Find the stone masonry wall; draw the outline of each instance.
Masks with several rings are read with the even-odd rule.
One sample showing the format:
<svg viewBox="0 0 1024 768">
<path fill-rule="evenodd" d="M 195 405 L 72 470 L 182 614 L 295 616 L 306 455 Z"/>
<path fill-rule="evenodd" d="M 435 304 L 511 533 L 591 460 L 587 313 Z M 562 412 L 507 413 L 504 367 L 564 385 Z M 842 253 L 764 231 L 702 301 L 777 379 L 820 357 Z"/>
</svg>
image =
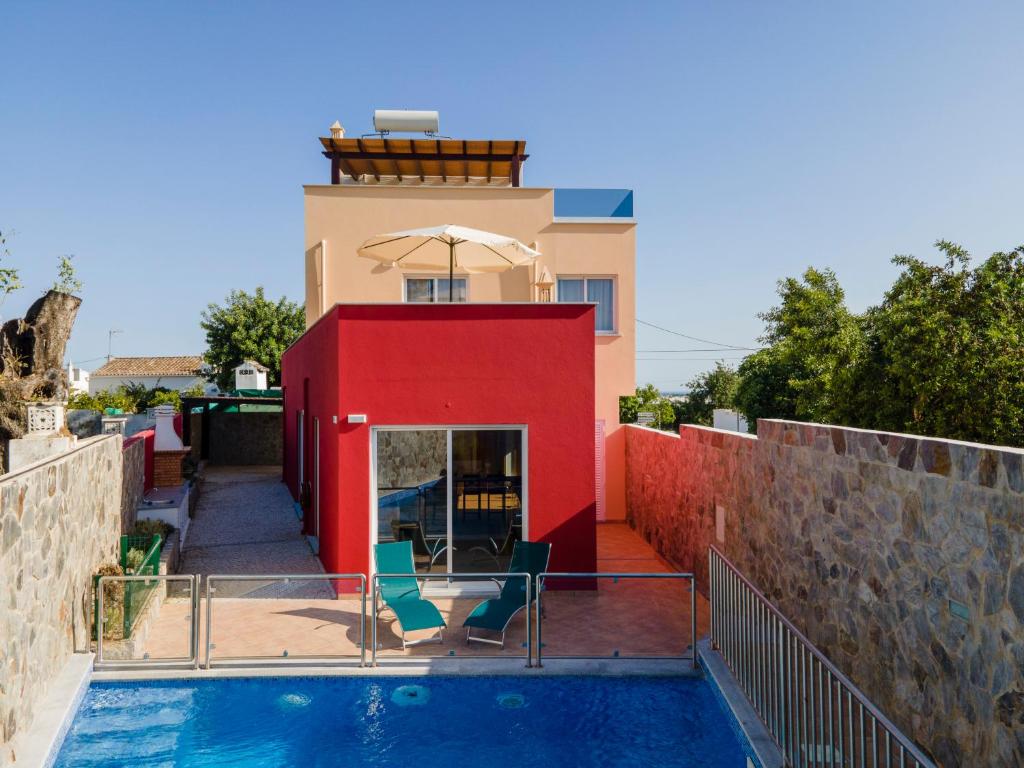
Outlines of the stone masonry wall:
<svg viewBox="0 0 1024 768">
<path fill-rule="evenodd" d="M 145 443 L 141 438 L 132 442 L 126 442 L 123 447 L 123 465 L 121 503 L 121 534 L 127 534 L 134 524 L 136 517 L 136 512 L 144 496 L 145 454 Z"/>
<path fill-rule="evenodd" d="M 34 709 L 46 692 L 49 683 L 75 651 L 89 651 L 90 641 L 91 576 L 101 563 L 115 559 L 121 526 L 122 440 L 117 434 L 83 440 L 74 451 L 0 478 L 0 667 L 0 765 L 15 758 L 10 743 L 15 734 L 30 726 Z"/>
<path fill-rule="evenodd" d="M 904 435 L 761 419 L 756 437 L 691 426 L 682 427 L 678 436 L 637 427 L 627 429 L 627 504 L 630 523 L 664 556 L 699 575 L 706 589 L 708 544 L 713 542 L 907 734 L 945 766 L 1024 765 L 1024 451 Z M 724 513 L 724 540 L 717 540 L 716 511 Z"/>
<path fill-rule="evenodd" d="M 401 430 L 379 431 L 377 439 L 377 483 L 379 489 L 413 487 L 439 478 L 447 468 L 447 436 L 444 430 Z"/>
<path fill-rule="evenodd" d="M 283 460 L 283 437 L 282 428 L 283 412 L 272 412 L 244 411 L 237 413 L 210 413 L 210 432 L 209 463 L 213 465 L 281 465 Z"/>
</svg>

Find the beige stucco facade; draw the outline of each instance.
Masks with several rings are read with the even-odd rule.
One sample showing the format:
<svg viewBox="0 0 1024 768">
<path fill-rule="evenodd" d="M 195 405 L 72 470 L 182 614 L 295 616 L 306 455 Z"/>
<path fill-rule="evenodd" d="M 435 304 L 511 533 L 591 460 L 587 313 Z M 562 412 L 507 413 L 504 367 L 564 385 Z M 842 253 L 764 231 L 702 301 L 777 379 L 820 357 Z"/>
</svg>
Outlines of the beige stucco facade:
<svg viewBox="0 0 1024 768">
<path fill-rule="evenodd" d="M 596 357 L 596 419 L 605 421 L 605 512 L 608 519 L 622 519 L 625 515 L 624 435 L 618 420 L 618 397 L 635 391 L 635 221 L 611 222 L 605 219 L 555 219 L 553 188 L 420 186 L 343 184 L 305 186 L 305 277 L 307 327 L 338 302 L 403 302 L 405 278 L 422 275 L 443 276 L 447 274 L 397 269 L 357 255 L 357 248 L 371 236 L 416 228 L 452 224 L 513 236 L 543 254 L 535 264 L 506 272 L 467 275 L 468 302 L 517 302 L 541 300 L 543 294 L 534 284 L 546 268 L 552 277 L 613 277 L 615 328 L 613 333 L 595 333 Z"/>
</svg>

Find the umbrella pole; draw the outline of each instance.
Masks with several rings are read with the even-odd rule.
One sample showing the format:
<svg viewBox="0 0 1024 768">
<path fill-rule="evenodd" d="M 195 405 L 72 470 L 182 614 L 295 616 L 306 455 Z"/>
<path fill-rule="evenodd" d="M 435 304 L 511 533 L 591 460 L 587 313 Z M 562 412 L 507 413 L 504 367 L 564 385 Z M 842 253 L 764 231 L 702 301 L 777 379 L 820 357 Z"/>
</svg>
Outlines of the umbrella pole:
<svg viewBox="0 0 1024 768">
<path fill-rule="evenodd" d="M 449 303 L 453 303 L 453 276 L 455 244 L 455 242 L 449 242 L 450 252 L 450 259 L 449 282 Z"/>
</svg>

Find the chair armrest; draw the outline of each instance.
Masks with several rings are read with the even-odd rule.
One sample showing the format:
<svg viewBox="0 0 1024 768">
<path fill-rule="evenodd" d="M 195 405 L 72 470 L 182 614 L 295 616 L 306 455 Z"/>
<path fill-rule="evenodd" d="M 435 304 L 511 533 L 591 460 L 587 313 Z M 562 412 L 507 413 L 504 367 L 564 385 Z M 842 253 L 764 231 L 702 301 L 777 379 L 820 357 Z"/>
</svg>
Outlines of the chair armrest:
<svg viewBox="0 0 1024 768">
<path fill-rule="evenodd" d="M 448 546 L 443 546 L 438 550 L 432 553 L 430 564 L 432 568 L 436 561 L 436 560 L 448 550 Z"/>
<path fill-rule="evenodd" d="M 447 537 L 436 537 L 432 538 L 424 536 L 424 540 L 427 546 L 431 553 L 436 552 L 440 544 L 447 541 Z"/>
</svg>

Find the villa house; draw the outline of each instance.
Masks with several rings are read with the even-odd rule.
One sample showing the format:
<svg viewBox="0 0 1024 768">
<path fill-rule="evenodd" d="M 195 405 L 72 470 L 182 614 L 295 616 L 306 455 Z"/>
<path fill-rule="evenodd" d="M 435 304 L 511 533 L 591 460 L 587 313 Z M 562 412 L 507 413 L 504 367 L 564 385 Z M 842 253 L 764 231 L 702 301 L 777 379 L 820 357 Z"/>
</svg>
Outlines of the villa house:
<svg viewBox="0 0 1024 768">
<path fill-rule="evenodd" d="M 94 395 L 101 392 L 114 390 L 121 386 L 133 385 L 141 385 L 149 389 L 162 387 L 173 390 L 185 391 L 199 385 L 210 391 L 211 386 L 204 375 L 208 367 L 200 355 L 185 356 L 123 357 L 112 358 L 102 366 L 88 374 L 88 391 Z"/>
<path fill-rule="evenodd" d="M 331 164 L 331 184 L 305 186 L 307 332 L 282 357 L 285 410 L 285 479 L 305 513 L 306 533 L 317 537 L 324 566 L 336 572 L 370 571 L 370 543 L 413 537 L 423 569 L 494 570 L 512 537 L 556 541 L 553 565 L 582 572 L 593 569 L 596 520 L 625 518 L 625 435 L 618 421 L 618 399 L 635 391 L 635 223 L 630 190 L 559 189 L 522 187 L 526 141 L 373 138 L 347 139 L 338 125 L 320 143 Z M 533 263 L 496 273 L 456 273 L 450 287 L 447 271 L 406 270 L 358 256 L 360 244 L 378 235 L 446 223 L 511 236 L 541 254 Z"/>
<path fill-rule="evenodd" d="M 592 573 L 595 567 L 596 530 L 593 426 L 594 396 L 594 307 L 589 304 L 438 304 L 339 304 L 323 316 L 283 357 L 285 412 L 285 477 L 294 497 L 302 499 L 306 532 L 317 538 L 320 557 L 329 573 L 372 573 L 371 544 L 412 538 L 420 571 L 491 572 L 507 567 L 509 538 L 551 541 L 553 569 Z"/>
</svg>

